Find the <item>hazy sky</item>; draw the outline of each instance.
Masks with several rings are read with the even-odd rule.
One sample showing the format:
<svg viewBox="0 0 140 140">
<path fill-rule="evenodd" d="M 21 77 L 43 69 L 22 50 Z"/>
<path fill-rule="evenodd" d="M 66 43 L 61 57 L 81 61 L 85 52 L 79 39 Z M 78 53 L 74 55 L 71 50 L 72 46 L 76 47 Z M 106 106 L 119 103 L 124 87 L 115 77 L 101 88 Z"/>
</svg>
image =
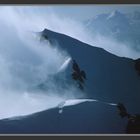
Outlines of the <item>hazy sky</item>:
<svg viewBox="0 0 140 140">
<path fill-rule="evenodd" d="M 90 5 L 92 4 L 88 5 L 88 4 L 86 5 L 54 5 L 42 6 L 42 10 L 50 10 L 50 11 L 55 13 L 59 15 L 60 16 L 65 16 L 65 17 L 67 16 L 75 19 L 75 18 L 79 20 L 84 20 L 102 13 L 107 13 L 111 12 L 115 10 L 119 10 L 120 12 L 127 13 L 135 11 L 140 11 L 140 5 L 94 5 L 96 4 Z"/>
</svg>

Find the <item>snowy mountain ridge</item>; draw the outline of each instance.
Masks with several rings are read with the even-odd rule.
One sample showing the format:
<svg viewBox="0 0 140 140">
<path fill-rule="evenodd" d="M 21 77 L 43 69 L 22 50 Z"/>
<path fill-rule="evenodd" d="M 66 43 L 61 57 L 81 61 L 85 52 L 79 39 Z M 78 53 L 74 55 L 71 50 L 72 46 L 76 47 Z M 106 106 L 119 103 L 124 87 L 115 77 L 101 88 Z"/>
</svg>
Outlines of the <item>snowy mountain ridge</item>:
<svg viewBox="0 0 140 140">
<path fill-rule="evenodd" d="M 103 14 L 99 14 L 95 19 L 94 17 L 86 21 L 85 22 L 84 24 L 86 27 L 90 32 L 93 36 L 93 37 L 97 35 L 101 35 L 107 38 L 114 39 L 112 40 L 117 41 L 120 43 L 126 44 L 127 47 L 131 47 L 131 50 L 139 51 L 140 50 L 139 46 L 140 46 L 139 38 L 140 34 L 139 25 L 140 27 L 140 12 L 136 11 L 132 13 L 129 14 L 123 13 L 119 11 L 115 10 L 110 13 Z"/>
<path fill-rule="evenodd" d="M 56 40 L 59 45 L 60 45 L 62 50 L 63 49 L 67 51 L 67 52 L 71 57 L 71 58 L 76 60 L 81 69 L 85 70 L 87 76 L 87 80 L 85 82 L 85 88 L 87 96 L 92 97 L 97 97 L 97 99 L 106 99 L 109 101 L 113 100 L 111 101 L 117 102 L 121 100 L 121 101 L 125 102 L 127 94 L 129 95 L 129 103 L 131 103 L 131 99 L 133 98 L 131 92 L 134 95 L 139 97 L 139 89 L 140 91 L 139 85 L 140 79 L 135 69 L 135 62 L 131 59 L 120 57 L 114 56 L 116 55 L 111 54 L 104 50 L 103 49 L 94 47 L 81 42 L 65 35 L 49 31 L 50 30 L 44 30 L 42 33 L 48 37 L 50 39 Z M 68 76 L 70 76 L 72 71 L 72 66 L 71 66 L 67 69 L 66 69 Z M 137 102 L 138 97 L 135 101 Z M 135 93 L 132 92 L 135 91 Z"/>
<path fill-rule="evenodd" d="M 140 111 L 138 107 L 140 104 L 139 100 L 140 96 L 139 94 L 140 90 L 140 78 L 136 71 L 134 66 L 135 64 L 133 60 L 131 59 L 116 56 L 100 48 L 88 45 L 68 36 L 61 34 L 46 29 L 40 34 L 52 43 L 57 42 L 58 46 L 57 47 L 61 50 L 65 50 L 70 56 L 62 65 L 60 72 L 52 77 L 57 86 L 59 85 L 60 95 L 67 89 L 71 90 L 71 86 L 77 87 L 77 92 L 75 89 L 74 94 L 80 93 L 84 95 L 82 99 L 67 99 L 62 102 L 55 108 L 33 114 L 21 119 L 17 120 L 0 120 L 0 132 L 19 133 L 54 133 L 106 133 L 124 133 L 125 127 L 125 122 L 119 117 L 117 113 L 116 108 L 112 107 L 116 104 L 109 105 L 107 104 L 101 104 L 95 101 L 110 102 L 114 103 L 123 102 L 128 107 L 130 112 L 134 113 Z M 87 78 L 84 83 L 84 90 L 82 91 L 76 86 L 75 81 L 71 76 L 72 72 L 72 62 L 73 58 L 79 66 L 79 68 L 85 71 Z M 49 81 L 47 81 L 41 84 L 44 86 L 44 90 L 46 90 L 48 85 Z M 61 109 L 63 108 L 63 114 Z M 18 128 L 16 127 L 18 124 Z"/>
</svg>

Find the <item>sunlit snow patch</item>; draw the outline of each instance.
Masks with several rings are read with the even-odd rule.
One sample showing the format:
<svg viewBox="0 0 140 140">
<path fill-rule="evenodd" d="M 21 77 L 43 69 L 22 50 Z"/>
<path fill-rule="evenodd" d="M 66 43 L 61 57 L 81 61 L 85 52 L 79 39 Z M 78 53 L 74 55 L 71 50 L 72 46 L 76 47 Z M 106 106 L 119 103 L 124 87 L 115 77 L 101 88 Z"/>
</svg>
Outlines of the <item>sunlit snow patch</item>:
<svg viewBox="0 0 140 140">
<path fill-rule="evenodd" d="M 67 67 L 71 60 L 70 56 L 69 58 L 66 59 L 59 69 L 58 72 L 60 72 L 64 71 Z"/>
<path fill-rule="evenodd" d="M 59 113 L 62 113 L 63 112 L 63 108 L 67 106 L 71 106 L 79 104 L 85 102 L 91 102 L 96 101 L 98 100 L 90 99 L 71 99 L 64 101 L 59 104 L 58 103 Z"/>
<path fill-rule="evenodd" d="M 86 102 L 97 102 L 109 105 L 114 106 L 118 105 L 114 103 L 103 102 L 98 100 L 92 99 L 70 99 L 65 101 L 64 101 L 58 104 L 59 111 L 60 115 L 63 111 L 63 108 L 67 106 L 71 106 Z"/>
</svg>

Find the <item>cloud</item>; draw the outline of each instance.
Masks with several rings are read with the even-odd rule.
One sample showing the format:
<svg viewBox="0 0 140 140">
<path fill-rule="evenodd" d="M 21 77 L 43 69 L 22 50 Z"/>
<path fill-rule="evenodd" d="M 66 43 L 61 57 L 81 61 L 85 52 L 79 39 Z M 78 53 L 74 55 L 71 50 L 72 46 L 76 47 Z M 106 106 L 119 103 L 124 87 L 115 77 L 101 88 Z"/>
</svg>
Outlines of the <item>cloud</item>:
<svg viewBox="0 0 140 140">
<path fill-rule="evenodd" d="M 77 22 L 74 18 L 61 16 L 59 15 L 53 10 L 56 7 L 48 6 L 23 6 L 15 7 L 9 7 L 10 12 L 9 12 L 11 15 L 11 8 L 14 13 L 16 13 L 16 16 L 13 16 L 15 20 L 13 21 L 17 23 L 23 21 L 23 22 L 18 25 L 18 31 L 21 28 L 30 31 L 41 31 L 45 28 L 70 36 L 90 45 L 102 48 L 111 53 L 118 56 L 122 57 L 126 57 L 134 59 L 139 58 L 140 54 L 140 53 L 131 43 L 125 42 L 120 42 L 115 39 L 110 37 L 104 36 L 101 34 L 95 34 L 93 30 L 92 33 L 86 26 L 85 24 L 77 20 Z M 136 47 L 139 48 L 139 46 Z"/>
<path fill-rule="evenodd" d="M 17 116 L 26 115 L 43 110 L 48 109 L 55 107 L 59 103 L 63 101 L 68 98 L 72 98 L 81 97 L 80 92 L 74 87 L 70 85 L 68 89 L 64 89 L 55 81 L 54 77 L 62 67 L 65 69 L 67 65 L 64 66 L 65 62 L 68 62 L 72 57 L 65 51 L 60 50 L 58 44 L 52 45 L 38 41 L 38 39 L 34 32 L 40 31 L 46 27 L 44 21 L 40 20 L 39 21 L 40 17 L 33 13 L 28 15 L 27 16 L 24 7 L 12 7 L 2 6 L 0 14 L 0 67 L 1 65 L 0 74 L 1 78 L 0 79 L 0 119 L 12 117 Z M 46 86 L 47 90 L 36 90 L 39 84 L 43 84 L 42 83 Z M 66 80 L 64 73 L 60 79 L 61 80 Z"/>
</svg>

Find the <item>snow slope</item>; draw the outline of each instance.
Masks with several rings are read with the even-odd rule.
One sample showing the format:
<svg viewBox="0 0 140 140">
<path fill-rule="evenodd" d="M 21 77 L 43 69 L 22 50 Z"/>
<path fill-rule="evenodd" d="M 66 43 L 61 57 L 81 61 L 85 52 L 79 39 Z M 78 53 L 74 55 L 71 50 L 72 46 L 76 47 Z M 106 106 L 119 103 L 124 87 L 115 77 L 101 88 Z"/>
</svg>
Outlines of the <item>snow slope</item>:
<svg viewBox="0 0 140 140">
<path fill-rule="evenodd" d="M 63 109 L 63 113 L 59 113 L 59 108 L 56 108 L 37 113 L 26 117 L 9 120 L 7 119 L 0 121 L 0 133 L 14 133 L 19 134 L 17 133 L 25 134 L 29 134 L 27 133 L 34 134 L 40 133 L 51 134 L 90 134 L 119 133 L 125 133 L 125 129 L 126 121 L 121 119 L 118 115 L 115 107 L 114 106 L 104 105 L 99 103 L 91 102 L 84 102 L 79 104 L 71 106 L 68 106 Z"/>
<path fill-rule="evenodd" d="M 87 79 L 85 85 L 85 93 L 83 93 L 89 96 L 87 97 L 93 98 L 114 102 L 123 102 L 128 106 L 131 111 L 140 111 L 138 107 L 136 106 L 140 104 L 139 102 L 140 94 L 139 95 L 140 89 L 140 78 L 137 73 L 134 67 L 134 61 L 131 59 L 116 56 L 100 48 L 97 48 L 86 44 L 65 35 L 53 32 L 48 30 L 43 30 L 43 34 L 47 35 L 50 40 L 55 40 L 60 45 L 62 49 L 66 50 L 72 58 L 76 60 L 79 65 L 81 69 L 85 70 L 87 77 Z M 70 75 L 72 71 L 72 70 L 71 66 L 66 74 Z"/>
<path fill-rule="evenodd" d="M 72 59 L 75 59 L 81 69 L 85 71 L 87 76 L 87 80 L 85 81 L 84 92 L 79 93 L 92 100 L 99 100 L 99 101 L 116 103 L 121 102 L 125 104 L 128 109 L 129 113 L 139 113 L 140 111 L 139 107 L 140 105 L 139 98 L 140 100 L 140 78 L 137 73 L 134 67 L 134 61 L 131 59 L 116 56 L 100 48 L 97 48 L 81 42 L 75 39 L 65 35 L 61 34 L 46 29 L 40 33 L 44 35 L 42 36 L 47 36 L 48 41 L 51 43 L 57 44 L 61 49 L 66 51 Z M 63 106 L 65 106 L 62 113 L 59 113 L 60 106 L 53 109 L 48 110 L 27 116 L 22 118 L 23 117 L 13 120 L 6 119 L 0 121 L 0 133 L 124 133 L 126 121 L 121 119 L 117 113 L 116 107 L 107 104 L 103 104 L 100 102 L 85 102 L 85 98 L 84 101 L 72 102 L 73 103 L 64 101 Z M 74 82 L 71 77 L 72 67 L 72 63 L 70 63 L 70 58 L 68 58 L 64 64 L 60 67 L 60 71 L 56 75 L 56 79 L 54 79 L 60 87 L 69 88 L 64 86 L 66 81 L 67 81 L 70 87 Z M 67 79 L 64 83 L 62 80 L 66 78 Z M 47 86 L 47 82 L 45 82 L 44 85 Z M 61 95 L 62 89 L 60 93 Z M 73 94 L 77 94 L 76 92 Z"/>
</svg>

